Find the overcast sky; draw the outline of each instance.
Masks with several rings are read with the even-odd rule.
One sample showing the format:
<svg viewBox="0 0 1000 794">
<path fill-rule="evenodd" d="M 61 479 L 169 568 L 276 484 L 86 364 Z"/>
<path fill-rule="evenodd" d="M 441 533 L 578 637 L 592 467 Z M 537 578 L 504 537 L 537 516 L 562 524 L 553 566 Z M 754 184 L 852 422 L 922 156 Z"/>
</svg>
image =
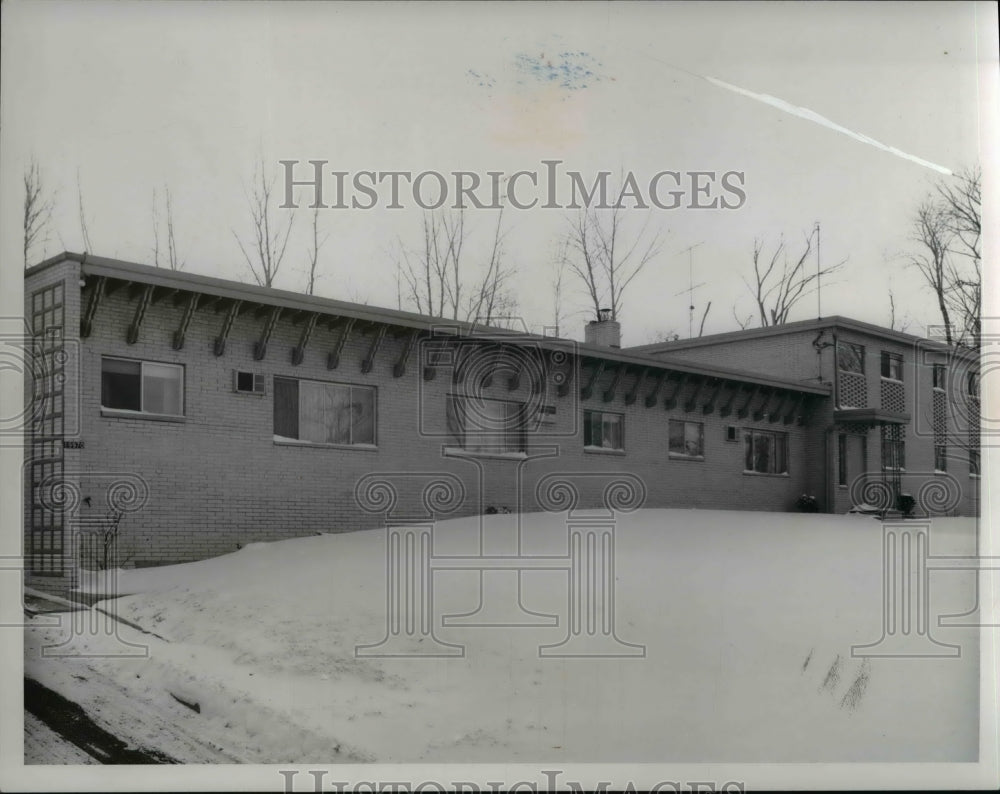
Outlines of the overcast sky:
<svg viewBox="0 0 1000 794">
<path fill-rule="evenodd" d="M 966 3 L 877 4 L 483 5 L 476 6 L 253 3 L 64 3 L 3 3 L 2 61 L 3 267 L 6 274 L 20 270 L 21 174 L 33 154 L 58 199 L 46 255 L 84 249 L 76 205 L 79 175 L 94 254 L 152 264 L 152 192 L 169 186 L 173 199 L 177 242 L 188 271 L 249 280 L 234 234 L 250 233 L 244 188 L 259 157 L 277 173 L 278 159 L 327 159 L 331 170 L 512 172 L 539 169 L 544 158 L 593 178 L 600 170 L 634 172 L 641 183 L 660 171 L 742 171 L 747 202 L 739 209 L 631 210 L 625 230 L 662 233 L 662 251 L 625 295 L 624 343 L 644 344 L 659 330 L 687 334 L 688 247 L 692 245 L 698 314 L 712 300 L 705 333 L 734 330 L 733 304 L 742 315 L 752 311 L 744 283 L 755 236 L 772 248 L 783 233 L 793 251 L 818 220 L 823 265 L 847 259 L 843 272 L 824 286 L 822 311 L 888 325 L 890 286 L 895 292 L 897 321 L 916 334 L 937 320 L 935 302 L 904 264 L 913 210 L 937 178 L 982 162 L 983 72 L 996 71 L 995 9 Z M 418 245 L 422 212 L 410 199 L 403 210 L 322 210 L 321 229 L 330 236 L 321 253 L 319 295 L 396 306 L 395 262 L 399 244 Z M 527 324 L 535 331 L 552 322 L 551 284 L 557 243 L 566 225 L 565 211 L 506 211 L 507 262 L 518 268 L 517 290 Z M 304 290 L 308 213 L 300 211 L 278 287 Z M 485 255 L 497 211 L 476 209 L 468 215 L 470 259 Z M 815 296 L 801 302 L 791 319 L 815 317 Z M 561 330 L 579 338 L 585 316 L 578 312 Z M 569 295 L 566 313 L 586 308 L 583 294 Z"/>
</svg>

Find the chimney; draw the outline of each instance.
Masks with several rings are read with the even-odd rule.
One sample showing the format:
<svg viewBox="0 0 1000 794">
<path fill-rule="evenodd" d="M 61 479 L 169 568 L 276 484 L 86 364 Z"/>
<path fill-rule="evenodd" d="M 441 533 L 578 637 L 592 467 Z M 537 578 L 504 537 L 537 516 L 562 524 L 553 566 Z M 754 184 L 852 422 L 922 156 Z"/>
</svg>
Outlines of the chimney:
<svg viewBox="0 0 1000 794">
<path fill-rule="evenodd" d="M 621 347 L 621 327 L 619 322 L 611 319 L 611 309 L 604 308 L 599 311 L 599 319 L 588 323 L 585 328 L 585 343 L 592 345 L 613 348 L 617 349 Z"/>
</svg>

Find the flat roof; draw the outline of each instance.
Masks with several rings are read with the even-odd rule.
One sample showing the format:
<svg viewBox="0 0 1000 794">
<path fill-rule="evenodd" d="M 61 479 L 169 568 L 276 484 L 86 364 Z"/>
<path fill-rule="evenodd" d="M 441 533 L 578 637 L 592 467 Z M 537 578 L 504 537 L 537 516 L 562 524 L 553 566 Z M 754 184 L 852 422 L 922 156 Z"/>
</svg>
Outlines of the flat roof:
<svg viewBox="0 0 1000 794">
<path fill-rule="evenodd" d="M 648 355 L 656 355 L 660 352 L 668 353 L 674 350 L 682 350 L 725 343 L 834 328 L 840 328 L 896 341 L 911 345 L 920 342 L 926 347 L 961 356 L 979 356 L 975 350 L 949 346 L 943 342 L 886 328 L 840 315 L 786 323 L 780 325 L 755 328 L 709 335 L 695 338 L 642 345 L 628 348 L 632 352 Z"/>
<path fill-rule="evenodd" d="M 703 365 L 698 363 L 651 355 L 640 348 L 619 349 L 587 344 L 564 338 L 545 336 L 388 308 L 376 307 L 213 277 L 74 252 L 64 252 L 24 271 L 26 279 L 52 266 L 67 261 L 80 263 L 82 275 L 101 277 L 144 284 L 306 312 L 311 312 L 424 331 L 455 329 L 459 336 L 499 338 L 508 337 L 536 344 L 543 348 L 576 352 L 583 357 L 656 370 L 664 370 L 826 396 L 831 392 L 830 384 L 782 379 L 735 369 Z"/>
</svg>

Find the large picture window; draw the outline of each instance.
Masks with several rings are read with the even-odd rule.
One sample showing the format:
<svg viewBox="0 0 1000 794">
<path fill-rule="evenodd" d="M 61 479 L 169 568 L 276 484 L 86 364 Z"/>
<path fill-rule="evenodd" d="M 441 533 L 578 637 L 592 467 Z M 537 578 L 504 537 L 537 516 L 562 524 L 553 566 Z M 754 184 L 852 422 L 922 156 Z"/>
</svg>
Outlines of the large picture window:
<svg viewBox="0 0 1000 794">
<path fill-rule="evenodd" d="M 521 453 L 526 451 L 525 406 L 521 402 L 486 399 L 473 399 L 449 394 L 446 401 L 446 418 L 450 441 L 453 445 L 470 452 L 491 453 Z"/>
<path fill-rule="evenodd" d="M 102 381 L 101 404 L 103 408 L 171 416 L 182 416 L 184 412 L 183 390 L 184 370 L 182 365 L 105 357 L 102 360 Z"/>
<path fill-rule="evenodd" d="M 354 445 L 374 445 L 376 436 L 376 395 L 374 387 L 276 377 L 274 381 L 274 433 L 275 437 L 323 444 Z"/>
<path fill-rule="evenodd" d="M 674 456 L 679 456 L 695 458 L 703 458 L 704 452 L 704 427 L 703 423 L 678 420 L 669 420 L 669 455 Z"/>
<path fill-rule="evenodd" d="M 865 350 L 862 345 L 842 341 L 838 341 L 837 346 L 837 355 L 838 367 L 842 372 L 864 373 L 864 356 Z"/>
<path fill-rule="evenodd" d="M 745 471 L 766 474 L 786 474 L 788 470 L 787 433 L 747 429 L 744 434 L 745 456 Z"/>
<path fill-rule="evenodd" d="M 586 410 L 584 414 L 584 446 L 594 448 L 613 450 L 624 450 L 624 418 L 622 414 L 598 411 Z"/>
</svg>

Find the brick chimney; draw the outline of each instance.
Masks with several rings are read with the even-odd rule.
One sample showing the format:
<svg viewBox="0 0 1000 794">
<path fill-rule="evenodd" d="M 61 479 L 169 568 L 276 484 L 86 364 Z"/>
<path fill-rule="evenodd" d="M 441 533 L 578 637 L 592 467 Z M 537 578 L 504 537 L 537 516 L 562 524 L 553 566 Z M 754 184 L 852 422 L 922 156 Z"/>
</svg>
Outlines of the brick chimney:
<svg viewBox="0 0 1000 794">
<path fill-rule="evenodd" d="M 590 321 L 585 327 L 585 340 L 587 344 L 618 349 L 621 347 L 621 327 L 619 322 L 611 319 L 611 309 L 600 309 L 598 320 Z"/>
</svg>

